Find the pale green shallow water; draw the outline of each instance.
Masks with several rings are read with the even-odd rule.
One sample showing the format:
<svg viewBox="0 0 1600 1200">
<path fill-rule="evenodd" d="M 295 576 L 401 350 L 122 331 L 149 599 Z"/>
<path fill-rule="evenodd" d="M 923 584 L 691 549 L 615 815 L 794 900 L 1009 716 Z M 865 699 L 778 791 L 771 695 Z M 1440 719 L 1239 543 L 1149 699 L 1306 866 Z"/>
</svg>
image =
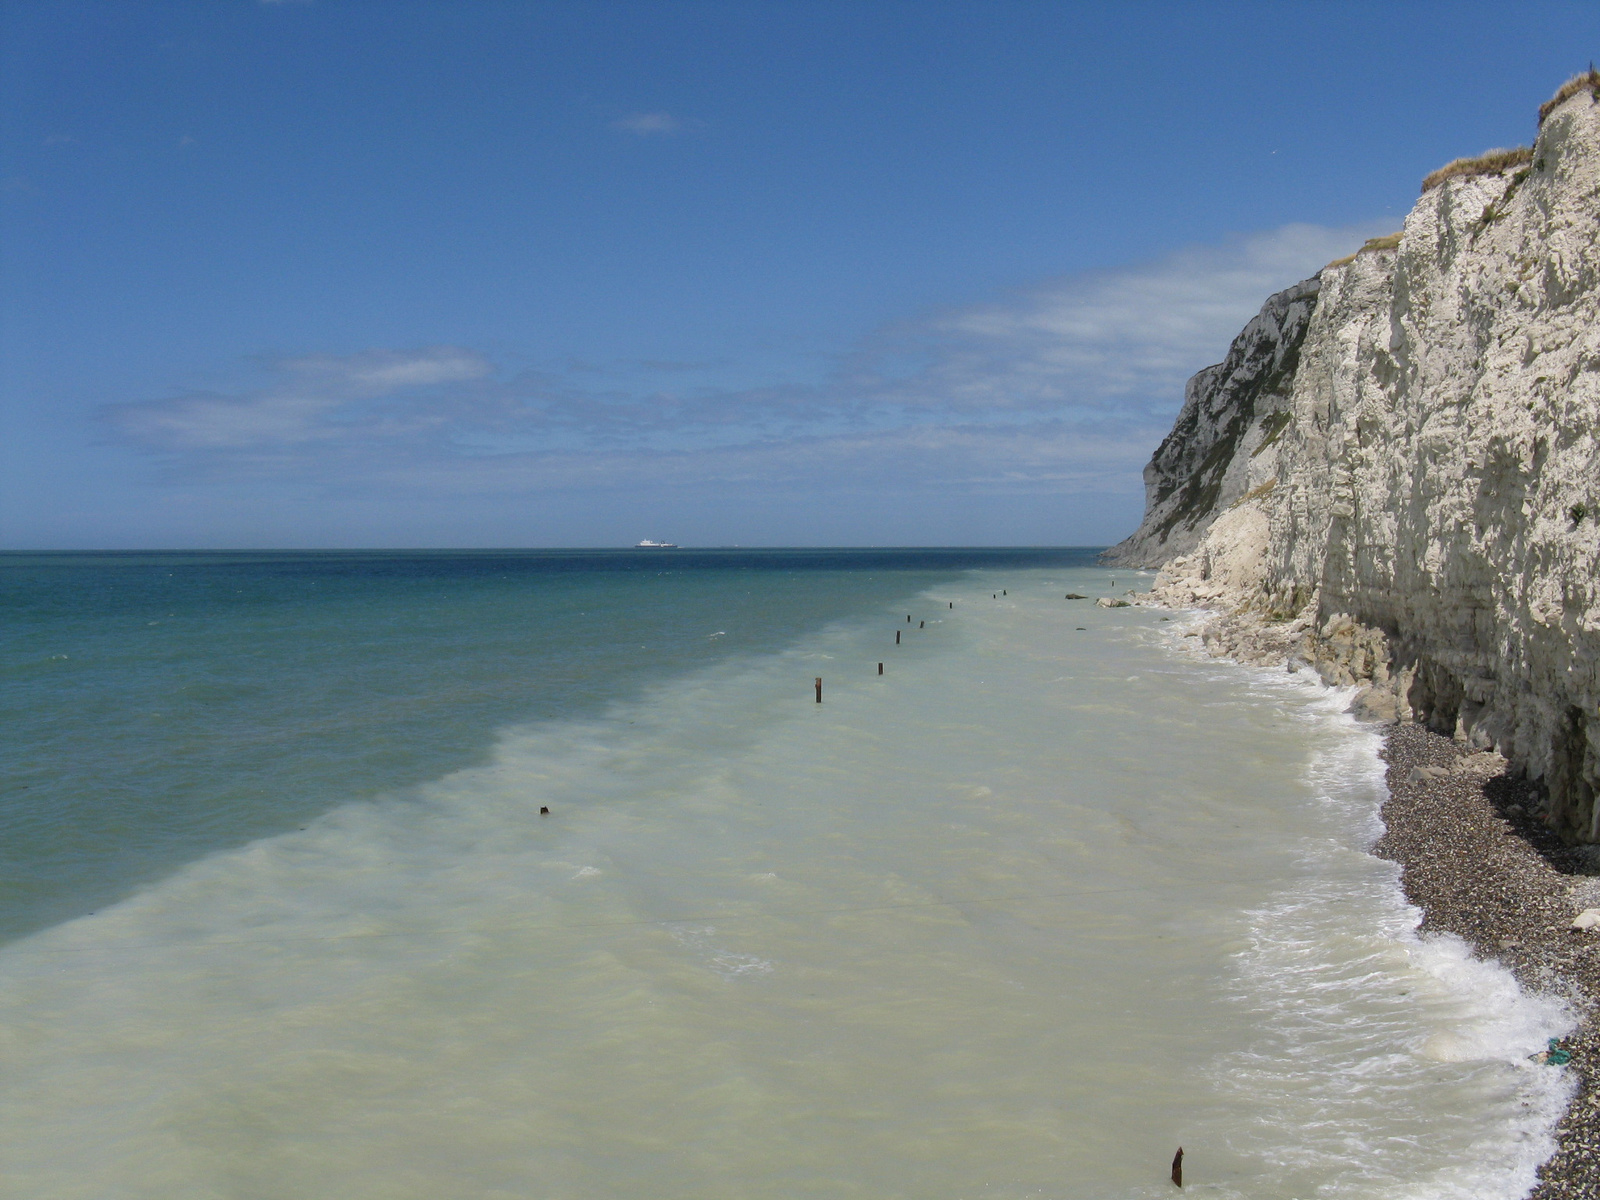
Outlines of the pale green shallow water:
<svg viewBox="0 0 1600 1200">
<path fill-rule="evenodd" d="M 0 950 L 0 1194 L 22 1197 L 1139 1197 L 1172 1195 L 1166 1165 L 1181 1142 L 1191 1192 L 1220 1197 L 1510 1197 L 1524 1193 L 1566 1092 L 1562 1074 L 1524 1061 L 1567 1018 L 1446 940 L 1419 942 L 1389 865 L 1367 855 L 1382 791 L 1374 737 L 1340 716 L 1341 698 L 1287 677 L 1194 660 L 1159 613 L 1064 602 L 1063 592 L 1112 590 L 1102 569 L 1016 566 L 938 577 L 912 602 L 875 594 L 781 649 L 749 648 L 641 685 L 576 717 L 507 725 L 483 760 L 390 797 L 342 805 L 289 831 L 201 857 L 108 908 L 45 929 Z"/>
</svg>

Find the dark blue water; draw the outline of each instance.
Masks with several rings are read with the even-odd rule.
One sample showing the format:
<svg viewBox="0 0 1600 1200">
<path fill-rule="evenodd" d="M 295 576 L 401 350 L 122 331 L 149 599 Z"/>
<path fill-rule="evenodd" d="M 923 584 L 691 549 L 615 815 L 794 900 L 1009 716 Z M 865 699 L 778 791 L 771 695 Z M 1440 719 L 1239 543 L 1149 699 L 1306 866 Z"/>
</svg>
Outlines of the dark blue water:
<svg viewBox="0 0 1600 1200">
<path fill-rule="evenodd" d="M 1087 565 L 1093 549 L 915 549 L 907 550 L 768 550 L 0 554 L 0 937 L 9 938 L 97 908 L 203 854 L 295 827 L 338 803 L 389 795 L 483 759 L 498 727 L 593 714 L 655 682 L 736 656 L 771 653 L 830 622 L 863 613 L 970 570 Z"/>
</svg>

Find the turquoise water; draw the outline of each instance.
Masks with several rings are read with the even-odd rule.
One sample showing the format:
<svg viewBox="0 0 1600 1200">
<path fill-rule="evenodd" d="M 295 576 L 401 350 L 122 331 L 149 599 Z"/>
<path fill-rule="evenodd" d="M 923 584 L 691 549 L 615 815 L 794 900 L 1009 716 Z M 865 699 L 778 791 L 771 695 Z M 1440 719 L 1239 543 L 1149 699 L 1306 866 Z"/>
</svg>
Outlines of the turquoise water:
<svg viewBox="0 0 1600 1200">
<path fill-rule="evenodd" d="M 1067 591 L 1117 595 L 1138 580 L 1094 567 L 1083 551 L 675 556 L 311 556 L 10 560 L 17 570 L 6 713 L 29 788 L 8 794 L 7 853 L 32 872 L 13 893 L 13 940 L 0 954 L 0 1196 L 99 1197 L 1152 1197 L 1172 1194 L 1166 1165 L 1183 1144 L 1189 1190 L 1220 1197 L 1463 1200 L 1523 1195 L 1569 1089 L 1564 1073 L 1526 1060 L 1571 1018 L 1447 938 L 1420 939 L 1391 865 L 1370 856 L 1383 790 L 1376 738 L 1341 713 L 1347 698 L 1294 677 L 1196 658 L 1183 615 L 1065 601 Z"/>
<path fill-rule="evenodd" d="M 383 795 L 486 759 L 501 725 L 591 715 L 646 684 L 743 654 L 770 652 L 831 621 L 901 598 L 970 566 L 1089 561 L 1085 551 L 370 552 L 0 555 L 0 926 L 1 939 L 95 908 L 203 853 L 290 829 L 336 804 Z"/>
</svg>

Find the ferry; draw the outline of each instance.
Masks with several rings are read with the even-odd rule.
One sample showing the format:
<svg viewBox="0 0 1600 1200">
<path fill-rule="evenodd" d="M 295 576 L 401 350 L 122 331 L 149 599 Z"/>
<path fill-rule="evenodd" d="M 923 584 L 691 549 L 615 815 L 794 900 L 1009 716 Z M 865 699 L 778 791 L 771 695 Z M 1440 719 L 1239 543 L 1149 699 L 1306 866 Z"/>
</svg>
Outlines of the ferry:
<svg viewBox="0 0 1600 1200">
<path fill-rule="evenodd" d="M 649 539 L 645 539 L 636 544 L 635 548 L 640 549 L 674 549 L 679 548 L 676 544 L 654 541 Z"/>
</svg>

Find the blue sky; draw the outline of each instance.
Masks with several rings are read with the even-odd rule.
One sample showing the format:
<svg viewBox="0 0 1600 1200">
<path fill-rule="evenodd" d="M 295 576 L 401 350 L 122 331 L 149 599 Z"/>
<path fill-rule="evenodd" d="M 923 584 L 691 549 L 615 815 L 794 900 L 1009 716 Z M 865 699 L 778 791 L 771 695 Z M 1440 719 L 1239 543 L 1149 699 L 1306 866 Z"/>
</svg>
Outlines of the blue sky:
<svg viewBox="0 0 1600 1200">
<path fill-rule="evenodd" d="M 1186 375 L 1215 360 L 1266 295 L 1400 223 L 1425 173 L 1453 157 L 1531 140 L 1537 104 L 1600 52 L 1600 5 L 704 3 L 45 2 L 0 2 L 0 548 L 609 545 L 653 537 L 693 544 L 1105 544 L 1129 532 L 1143 505 L 1139 470 L 1175 414 Z"/>
</svg>

